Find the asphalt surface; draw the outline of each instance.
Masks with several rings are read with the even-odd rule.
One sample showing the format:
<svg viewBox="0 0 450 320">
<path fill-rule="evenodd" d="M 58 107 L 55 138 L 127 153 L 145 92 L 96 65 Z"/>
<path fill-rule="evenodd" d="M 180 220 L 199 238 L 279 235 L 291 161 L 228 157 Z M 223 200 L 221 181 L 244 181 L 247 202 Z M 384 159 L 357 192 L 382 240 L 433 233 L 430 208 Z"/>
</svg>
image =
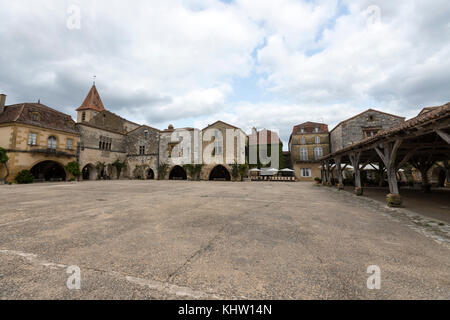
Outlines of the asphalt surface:
<svg viewBox="0 0 450 320">
<path fill-rule="evenodd" d="M 418 215 L 388 209 L 375 201 L 355 197 L 351 194 L 305 183 L 145 181 L 101 181 L 91 182 L 0 186 L 0 299 L 450 299 L 450 225 L 441 222 L 423 219 Z M 367 288 L 367 268 L 373 265 L 379 266 L 381 273 L 381 289 L 372 291 Z M 71 290 L 67 288 L 68 266 L 78 266 L 81 272 L 81 290 Z"/>
</svg>

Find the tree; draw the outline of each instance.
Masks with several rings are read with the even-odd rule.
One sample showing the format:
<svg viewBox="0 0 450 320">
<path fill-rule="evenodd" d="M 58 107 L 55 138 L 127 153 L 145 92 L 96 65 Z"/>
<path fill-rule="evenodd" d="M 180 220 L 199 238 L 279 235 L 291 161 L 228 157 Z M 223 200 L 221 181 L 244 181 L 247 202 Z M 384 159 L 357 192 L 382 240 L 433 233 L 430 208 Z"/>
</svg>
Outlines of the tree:
<svg viewBox="0 0 450 320">
<path fill-rule="evenodd" d="M 246 164 L 242 164 L 240 165 L 239 166 L 239 174 L 240 176 L 242 182 L 244 178 L 247 174 L 248 169 L 248 165 Z"/>
<path fill-rule="evenodd" d="M 167 174 L 169 167 L 169 165 L 165 163 L 160 163 L 158 167 L 158 180 L 164 180 Z"/>
<path fill-rule="evenodd" d="M 0 148 L 0 163 L 5 167 L 6 173 L 5 178 L 4 176 L 3 180 L 5 184 L 9 175 L 9 169 L 7 163 L 9 159 L 5 150 L 6 149 Z"/>
<path fill-rule="evenodd" d="M 126 168 L 127 166 L 125 161 L 121 161 L 118 159 L 116 159 L 116 161 L 112 163 L 112 166 L 116 168 L 117 178 L 118 179 L 120 179 L 120 177 L 122 170 Z"/>
<path fill-rule="evenodd" d="M 80 179 L 79 178 L 81 174 L 80 166 L 78 162 L 75 161 L 68 163 L 65 167 L 65 169 L 71 174 L 78 179 Z"/>
</svg>

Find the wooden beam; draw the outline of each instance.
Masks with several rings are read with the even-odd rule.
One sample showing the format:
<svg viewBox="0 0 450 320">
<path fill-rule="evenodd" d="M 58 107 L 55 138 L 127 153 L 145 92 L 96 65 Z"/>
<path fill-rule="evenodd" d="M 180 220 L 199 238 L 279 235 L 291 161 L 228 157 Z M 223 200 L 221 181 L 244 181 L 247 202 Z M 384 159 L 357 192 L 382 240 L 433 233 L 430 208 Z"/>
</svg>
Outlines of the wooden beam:
<svg viewBox="0 0 450 320">
<path fill-rule="evenodd" d="M 415 154 L 418 149 L 416 148 L 417 149 L 413 149 L 408 152 L 400 162 L 397 167 L 399 169 L 407 162 L 408 162 L 411 157 Z"/>
<path fill-rule="evenodd" d="M 439 129 L 437 129 L 436 132 L 441 138 L 449 144 L 450 144 L 450 135 L 449 135 L 443 131 Z"/>
</svg>

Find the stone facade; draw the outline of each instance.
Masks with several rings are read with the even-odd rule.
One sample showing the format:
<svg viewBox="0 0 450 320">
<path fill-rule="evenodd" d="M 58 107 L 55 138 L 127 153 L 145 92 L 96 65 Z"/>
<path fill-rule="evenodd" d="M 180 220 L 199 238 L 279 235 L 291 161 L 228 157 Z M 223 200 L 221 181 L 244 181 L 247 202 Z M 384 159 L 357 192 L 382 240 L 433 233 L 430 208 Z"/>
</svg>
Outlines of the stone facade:
<svg viewBox="0 0 450 320">
<path fill-rule="evenodd" d="M 330 132 L 331 152 L 335 152 L 350 145 L 360 141 L 365 138 L 376 134 L 377 132 L 394 127 L 405 121 L 405 118 L 394 115 L 371 109 L 366 111 L 340 123 Z"/>
<path fill-rule="evenodd" d="M 292 165 L 295 172 L 296 179 L 300 181 L 311 181 L 315 178 L 321 176 L 321 163 L 317 160 L 330 153 L 328 127 L 326 124 L 310 122 L 307 122 L 294 127 L 289 143 L 289 147 Z"/>
<path fill-rule="evenodd" d="M 52 181 L 67 180 L 73 178 L 64 168 L 68 163 L 77 161 L 77 146 L 79 142 L 79 134 L 75 127 L 75 123 L 70 116 L 48 107 L 39 103 L 24 103 L 16 105 L 3 106 L 0 111 L 0 147 L 6 150 L 9 159 L 7 164 L 9 171 L 8 182 L 13 182 L 18 173 L 23 170 L 29 170 L 34 174 L 37 181 Z M 6 176 L 5 166 L 0 166 L 0 180 Z"/>
</svg>

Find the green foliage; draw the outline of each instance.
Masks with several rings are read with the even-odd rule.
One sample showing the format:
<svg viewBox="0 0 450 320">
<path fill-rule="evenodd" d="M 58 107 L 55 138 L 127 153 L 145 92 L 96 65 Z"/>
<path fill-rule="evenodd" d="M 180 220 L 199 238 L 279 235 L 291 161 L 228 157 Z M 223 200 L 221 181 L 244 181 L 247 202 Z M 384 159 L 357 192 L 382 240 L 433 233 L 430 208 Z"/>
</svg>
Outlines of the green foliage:
<svg viewBox="0 0 450 320">
<path fill-rule="evenodd" d="M 23 170 L 19 172 L 15 178 L 15 181 L 19 184 L 26 184 L 33 183 L 34 181 L 34 177 L 32 173 L 28 170 Z"/>
<path fill-rule="evenodd" d="M 9 170 L 7 164 L 7 163 L 9 159 L 5 150 L 6 149 L 0 148 L 0 163 L 4 165 L 6 172 L 6 174 L 4 178 L 3 179 L 5 183 L 9 175 Z"/>
<path fill-rule="evenodd" d="M 231 176 L 232 174 L 233 180 L 237 180 L 239 176 L 239 166 L 235 161 L 235 163 L 231 165 L 232 169 Z"/>
<path fill-rule="evenodd" d="M 9 159 L 5 150 L 6 149 L 4 149 L 0 147 L 0 163 L 5 164 L 6 164 L 6 163 Z"/>
<path fill-rule="evenodd" d="M 68 163 L 65 167 L 66 170 L 75 177 L 77 177 L 77 178 L 81 175 L 81 171 L 79 163 L 75 161 Z"/>
<path fill-rule="evenodd" d="M 164 180 L 167 175 L 169 167 L 170 166 L 166 163 L 160 163 L 158 167 L 158 180 Z"/>
<path fill-rule="evenodd" d="M 122 170 L 126 168 L 127 166 L 125 161 L 121 161 L 118 159 L 116 159 L 116 161 L 112 163 L 112 166 L 116 168 L 117 178 L 118 179 L 119 179 L 121 174 Z"/>
<path fill-rule="evenodd" d="M 187 165 L 183 165 L 183 167 L 188 174 L 191 178 L 193 180 L 200 180 L 200 174 L 203 167 L 203 164 L 198 164 L 194 165 L 190 164 L 185 164 Z"/>
<path fill-rule="evenodd" d="M 244 177 L 247 175 L 248 169 L 248 165 L 246 164 L 243 164 L 239 165 L 239 173 L 241 181 L 243 181 Z"/>
<path fill-rule="evenodd" d="M 322 180 L 318 177 L 315 177 L 314 179 L 315 181 L 320 183 L 321 181 Z"/>
</svg>

